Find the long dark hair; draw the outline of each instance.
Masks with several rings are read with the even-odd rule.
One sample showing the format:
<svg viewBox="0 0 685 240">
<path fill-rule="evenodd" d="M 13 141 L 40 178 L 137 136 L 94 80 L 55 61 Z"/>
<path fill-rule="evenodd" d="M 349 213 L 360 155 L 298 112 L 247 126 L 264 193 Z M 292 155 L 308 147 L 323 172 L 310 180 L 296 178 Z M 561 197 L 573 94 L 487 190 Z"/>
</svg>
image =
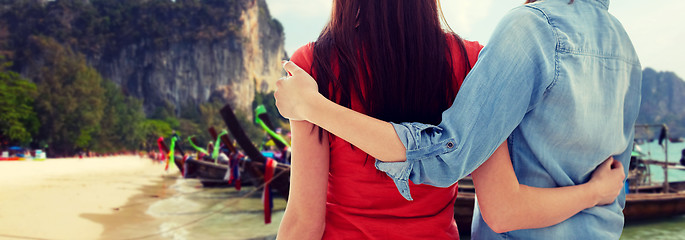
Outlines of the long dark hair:
<svg viewBox="0 0 685 240">
<path fill-rule="evenodd" d="M 464 44 L 458 35 L 446 32 L 442 27 L 439 0 L 334 0 L 331 19 L 320 35 L 313 48 L 312 74 L 317 80 L 320 93 L 343 106 L 351 108 L 353 98 L 359 99 L 366 114 L 385 121 L 402 122 L 417 122 L 437 124 L 441 121 L 440 113 L 450 106 L 456 93 L 453 85 L 456 77 L 464 77 L 470 66 Z M 454 38 L 463 55 L 464 71 L 463 75 L 454 73 L 451 54 L 448 48 L 447 37 Z M 333 66 L 338 66 L 340 71 L 334 72 Z"/>
</svg>

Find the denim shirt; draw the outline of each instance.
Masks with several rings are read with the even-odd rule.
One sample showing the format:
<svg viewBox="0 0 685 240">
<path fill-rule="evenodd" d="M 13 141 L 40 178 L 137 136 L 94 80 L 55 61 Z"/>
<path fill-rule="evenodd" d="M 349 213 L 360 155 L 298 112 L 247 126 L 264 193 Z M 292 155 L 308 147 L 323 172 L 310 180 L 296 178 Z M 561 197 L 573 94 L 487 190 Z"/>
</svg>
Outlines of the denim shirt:
<svg viewBox="0 0 685 240">
<path fill-rule="evenodd" d="M 451 107 L 443 113 L 441 123 L 437 126 L 415 123 L 392 124 L 407 150 L 407 162 L 387 163 L 376 161 L 377 169 L 386 172 L 395 182 L 401 194 L 411 201 L 408 182 L 444 187 L 449 186 L 470 173 L 485 161 L 503 141 L 507 140 L 513 166 L 520 183 L 528 186 L 549 188 L 581 184 L 588 181 L 594 169 L 608 157 L 613 156 L 627 167 L 633 142 L 634 126 L 639 111 L 641 80 L 641 66 L 632 44 L 620 22 L 608 13 L 609 0 L 577 0 L 571 5 L 568 0 L 545 0 L 515 8 L 502 19 L 487 45 L 481 52 L 477 63 L 465 80 Z M 586 209 L 562 223 L 546 228 L 514 231 L 497 235 L 484 222 L 476 205 L 471 235 L 477 239 L 521 238 L 530 239 L 618 239 L 622 231 L 625 196 L 624 191 L 613 204 Z"/>
</svg>

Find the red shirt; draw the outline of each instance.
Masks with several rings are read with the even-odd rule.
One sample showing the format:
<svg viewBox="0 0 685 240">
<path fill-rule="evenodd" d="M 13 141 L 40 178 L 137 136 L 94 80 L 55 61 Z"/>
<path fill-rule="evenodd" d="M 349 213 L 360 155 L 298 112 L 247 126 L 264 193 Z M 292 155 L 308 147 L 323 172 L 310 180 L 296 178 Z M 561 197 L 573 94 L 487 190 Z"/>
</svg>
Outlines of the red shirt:
<svg viewBox="0 0 685 240">
<path fill-rule="evenodd" d="M 376 169 L 372 158 L 367 159 L 367 154 L 340 138 L 330 137 L 330 167 L 329 171 L 324 239 L 459 239 L 459 234 L 453 217 L 454 211 L 453 207 L 457 194 L 457 183 L 447 188 L 439 188 L 427 185 L 416 185 L 409 183 L 414 201 L 407 201 L 399 194 L 392 179 Z M 457 91 L 464 78 L 464 59 L 455 39 L 448 36 L 448 45 L 452 54 L 456 81 L 453 86 Z M 298 49 L 293 55 L 291 60 L 310 74 L 313 58 L 312 43 Z M 472 67 L 482 47 L 478 42 L 463 41 Z M 356 98 L 352 98 L 352 109 L 363 113 L 362 106 Z M 334 65 L 334 72 L 338 72 L 337 66 Z"/>
</svg>

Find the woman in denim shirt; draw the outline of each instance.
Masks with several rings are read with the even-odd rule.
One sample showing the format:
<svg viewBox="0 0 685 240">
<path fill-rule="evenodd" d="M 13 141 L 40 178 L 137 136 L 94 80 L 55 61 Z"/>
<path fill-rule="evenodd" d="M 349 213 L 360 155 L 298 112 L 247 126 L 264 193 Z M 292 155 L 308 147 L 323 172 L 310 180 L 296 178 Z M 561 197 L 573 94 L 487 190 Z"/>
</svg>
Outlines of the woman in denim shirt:
<svg viewBox="0 0 685 240">
<path fill-rule="evenodd" d="M 562 165 L 572 171 L 585 171 L 581 176 L 570 176 L 566 184 L 547 176 L 545 165 L 569 158 L 574 150 L 561 151 L 545 146 L 543 138 L 521 134 L 522 142 L 505 141 L 509 135 L 518 137 L 514 131 L 523 131 L 529 113 L 542 125 L 533 126 L 553 135 L 548 144 L 563 144 L 554 138 L 563 134 L 576 137 L 569 129 L 575 127 L 582 131 L 595 130 L 590 136 L 597 136 L 617 129 L 609 127 L 602 131 L 577 123 L 588 113 L 596 113 L 580 107 L 593 106 L 604 112 L 625 101 L 615 101 L 620 94 L 601 84 L 586 84 L 596 89 L 579 88 L 572 80 L 583 77 L 591 80 L 603 75 L 609 82 L 629 78 L 630 74 L 611 76 L 596 67 L 587 72 L 591 76 L 570 76 L 576 71 L 583 73 L 585 65 L 601 65 L 620 73 L 633 66 L 630 53 L 632 46 L 619 49 L 606 49 L 591 40 L 605 28 L 587 29 L 586 25 L 567 22 L 579 18 L 609 20 L 613 32 L 609 40 L 620 41 L 619 48 L 627 45 L 615 20 L 607 17 L 605 1 L 582 0 L 571 6 L 559 0 L 549 0 L 516 9 L 506 16 L 463 85 L 452 107 L 443 114 L 443 121 L 437 126 L 414 123 L 392 125 L 363 115 L 335 104 L 319 93 L 317 84 L 306 72 L 289 62 L 284 67 L 294 76 L 278 83 L 277 104 L 282 114 L 293 120 L 293 172 L 291 190 L 294 197 L 289 202 L 279 234 L 279 238 L 295 237 L 299 232 L 317 239 L 324 227 L 315 223 L 325 223 L 326 180 L 328 173 L 327 161 L 298 150 L 295 141 L 309 142 L 315 137 L 305 125 L 311 122 L 348 141 L 376 158 L 390 162 L 403 161 L 398 164 L 377 162 L 377 168 L 391 176 L 403 197 L 411 200 L 407 180 L 446 188 L 472 171 L 479 203 L 474 224 L 474 237 L 507 237 L 494 233 L 526 228 L 539 228 L 554 225 L 585 211 L 601 218 L 602 211 L 615 212 L 615 198 L 623 186 L 624 171 L 619 161 L 605 160 L 621 146 L 603 151 L 583 148 L 583 142 L 596 143 L 594 139 L 572 138 L 568 140 L 582 148 L 575 149 L 578 165 Z M 560 116 L 559 110 L 536 111 L 558 103 L 544 103 L 545 95 L 559 102 L 566 100 L 567 122 L 575 124 L 566 126 L 561 118 L 551 129 L 545 125 L 545 114 Z M 613 105 L 602 106 L 597 99 L 574 95 L 575 91 L 605 92 Z M 564 235 L 564 231 L 549 231 L 547 236 L 544 229 L 538 234 L 532 232 L 522 237 L 539 238 Z M 549 148 L 539 156 L 522 149 L 533 143 Z M 511 165 L 520 159 L 539 160 L 539 167 Z M 571 90 L 571 94 L 550 93 L 555 84 Z M 589 41 L 580 43 L 573 32 L 588 33 Z M 406 74 L 413 74 L 412 64 L 395 69 Z M 519 184 L 520 169 L 530 169 L 523 181 Z M 622 83 L 619 90 L 632 94 L 632 87 Z M 628 113 L 622 120 L 628 125 L 635 121 Z M 531 178 L 540 177 L 555 184 L 527 180 Z M 611 204 L 604 210 L 594 210 L 596 204 Z M 479 221 L 481 212 L 493 231 Z M 605 179 L 586 183 L 597 166 L 593 180 Z M 594 59 L 610 59 L 609 66 Z M 551 164 L 550 170 L 558 172 L 561 167 Z M 563 6 L 569 14 L 557 15 Z M 633 107 L 633 100 L 624 102 L 627 108 Z M 525 137 L 532 137 L 535 142 L 525 142 Z M 578 63 L 577 56 L 588 57 Z M 413 79 L 417 81 L 432 81 L 436 79 Z M 296 170 L 306 165 L 308 170 Z M 613 236 L 596 234 L 590 236 Z M 573 107 L 582 110 L 579 114 Z M 622 140 L 617 145 L 626 145 Z"/>
</svg>

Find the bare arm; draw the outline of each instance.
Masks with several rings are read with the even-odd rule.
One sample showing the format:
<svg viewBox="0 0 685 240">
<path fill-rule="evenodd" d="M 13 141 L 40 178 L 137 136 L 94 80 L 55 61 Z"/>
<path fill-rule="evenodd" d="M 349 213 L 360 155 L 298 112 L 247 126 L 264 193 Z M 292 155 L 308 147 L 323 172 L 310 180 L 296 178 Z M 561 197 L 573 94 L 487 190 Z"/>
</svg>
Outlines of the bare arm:
<svg viewBox="0 0 685 240">
<path fill-rule="evenodd" d="M 290 195 L 284 215 L 278 233 L 278 239 L 321 239 L 325 226 L 326 191 L 328 183 L 329 165 L 329 151 L 327 134 L 323 135 L 323 140 L 319 143 L 318 131 L 312 131 L 313 124 L 305 121 L 291 121 L 292 141 L 292 157 L 290 183 Z"/>
<path fill-rule="evenodd" d="M 387 162 L 397 162 L 406 160 L 406 149 L 391 124 L 368 116 L 336 104 L 320 94 L 315 81 L 303 70 L 291 62 L 287 62 L 283 67 L 294 76 L 287 80 L 278 80 L 277 85 L 278 89 L 275 94 L 276 102 L 280 112 L 283 116 L 292 120 L 305 120 L 317 125 L 337 136 L 349 142 L 375 158 Z"/>
<path fill-rule="evenodd" d="M 306 114 L 308 121 L 312 122 L 358 147 L 373 157 L 383 161 L 390 162 L 405 161 L 406 157 L 406 150 L 396 133 L 393 127 L 390 123 L 376 119 L 347 108 L 341 106 L 327 99 L 320 95 L 320 98 L 311 101 L 311 107 L 306 109 L 311 112 Z"/>
<path fill-rule="evenodd" d="M 599 166 L 588 183 L 573 186 L 553 188 L 537 188 L 519 184 L 510 159 L 507 143 L 503 142 L 490 158 L 472 173 L 473 180 L 476 190 L 479 207 L 484 220 L 492 230 L 499 233 L 522 229 L 539 228 L 555 225 L 571 217 L 584 209 L 600 204 L 610 204 L 618 195 L 623 185 L 624 173 L 621 163 L 611 158 Z"/>
</svg>

